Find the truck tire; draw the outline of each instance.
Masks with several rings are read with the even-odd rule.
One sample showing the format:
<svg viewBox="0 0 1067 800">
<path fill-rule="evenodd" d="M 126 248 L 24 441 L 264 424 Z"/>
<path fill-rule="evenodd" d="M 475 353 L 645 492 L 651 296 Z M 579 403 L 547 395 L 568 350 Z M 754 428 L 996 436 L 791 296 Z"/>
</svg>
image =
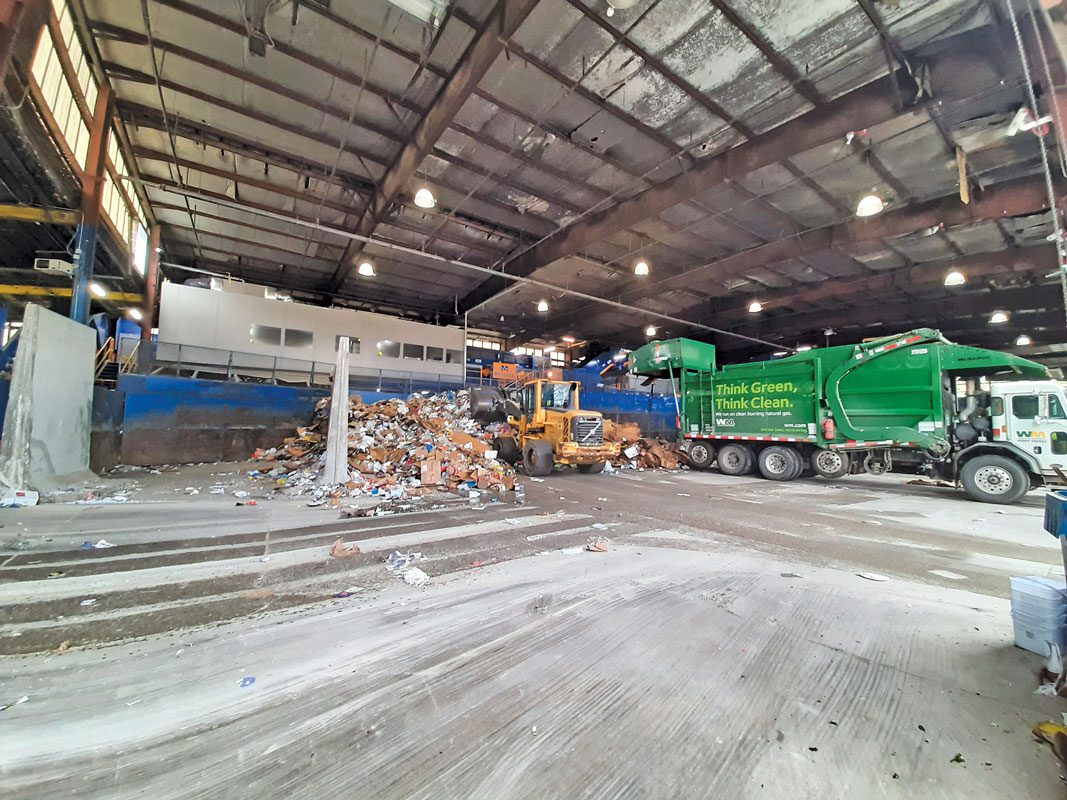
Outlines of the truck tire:
<svg viewBox="0 0 1067 800">
<path fill-rule="evenodd" d="M 803 468 L 802 460 L 797 452 L 791 448 L 773 445 L 761 451 L 758 458 L 758 465 L 760 473 L 769 480 L 784 481 L 792 480 L 799 475 Z"/>
<path fill-rule="evenodd" d="M 820 448 L 813 452 L 810 459 L 811 467 L 816 474 L 828 479 L 836 479 L 848 474 L 850 469 L 850 460 L 847 452 Z"/>
<path fill-rule="evenodd" d="M 744 475 L 752 472 L 755 460 L 752 450 L 747 445 L 727 444 L 719 449 L 717 460 L 720 472 L 727 475 L 736 476 Z"/>
<path fill-rule="evenodd" d="M 577 465 L 578 471 L 583 474 L 596 474 L 600 473 L 604 470 L 606 462 L 601 461 L 588 464 L 581 464 Z"/>
<path fill-rule="evenodd" d="M 713 445 L 709 442 L 705 440 L 699 440 L 692 442 L 686 456 L 688 461 L 693 468 L 703 470 L 709 468 L 715 460 L 715 450 Z"/>
<path fill-rule="evenodd" d="M 518 444 L 514 437 L 508 436 L 499 436 L 494 438 L 493 445 L 498 454 L 498 459 L 513 465 L 519 462 L 521 455 Z"/>
<path fill-rule="evenodd" d="M 550 475 L 554 465 L 552 447 L 546 440 L 534 439 L 528 443 L 523 454 L 523 462 L 526 473 L 532 477 L 538 477 Z"/>
<path fill-rule="evenodd" d="M 980 455 L 966 462 L 960 473 L 960 480 L 967 493 L 974 499 L 981 502 L 999 504 L 1011 504 L 1019 501 L 1030 488 L 1030 479 L 1025 469 L 1012 459 L 997 455 Z"/>
</svg>

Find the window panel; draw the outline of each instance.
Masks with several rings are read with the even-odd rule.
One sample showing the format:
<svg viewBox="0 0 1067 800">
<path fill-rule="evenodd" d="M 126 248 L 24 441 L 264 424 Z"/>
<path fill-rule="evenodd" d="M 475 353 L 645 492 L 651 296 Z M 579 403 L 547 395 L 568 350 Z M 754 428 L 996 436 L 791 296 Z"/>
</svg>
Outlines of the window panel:
<svg viewBox="0 0 1067 800">
<path fill-rule="evenodd" d="M 360 354 L 361 344 L 360 339 L 355 337 L 349 337 L 349 354 Z M 341 335 L 335 335 L 335 351 L 339 349 Z"/>
<path fill-rule="evenodd" d="M 443 348 L 428 346 L 426 349 L 426 360 L 441 362 L 444 360 L 444 352 Z"/>
<path fill-rule="evenodd" d="M 420 360 L 424 360 L 424 345 L 410 344 L 405 343 L 403 346 L 403 358 L 407 359 Z"/>
<path fill-rule="evenodd" d="M 1038 395 L 1020 395 L 1012 398 L 1012 413 L 1017 419 L 1026 420 L 1032 420 L 1037 416 L 1038 410 Z"/>
<path fill-rule="evenodd" d="M 446 349 L 446 363 L 453 364 L 459 364 L 463 362 L 463 351 L 454 349 Z"/>
<path fill-rule="evenodd" d="M 269 346 L 281 346 L 282 329 L 278 327 L 252 324 L 250 327 L 250 343 L 255 344 Z"/>
<path fill-rule="evenodd" d="M 380 357 L 391 358 L 400 358 L 400 343 L 387 340 L 385 340 L 378 343 L 378 354 Z"/>
<path fill-rule="evenodd" d="M 299 329 L 286 328 L 284 331 L 284 343 L 286 347 L 306 349 L 313 347 L 313 332 Z"/>
</svg>

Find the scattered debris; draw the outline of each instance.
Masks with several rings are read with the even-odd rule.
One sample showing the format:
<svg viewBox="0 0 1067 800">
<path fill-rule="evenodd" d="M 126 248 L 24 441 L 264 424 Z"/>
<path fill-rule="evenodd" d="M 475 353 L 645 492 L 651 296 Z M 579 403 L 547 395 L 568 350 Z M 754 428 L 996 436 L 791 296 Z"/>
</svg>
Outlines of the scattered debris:
<svg viewBox="0 0 1067 800">
<path fill-rule="evenodd" d="M 350 545 L 345 545 L 342 539 L 338 538 L 333 544 L 328 554 L 335 558 L 347 558 L 360 555 L 361 551 L 358 545 L 354 543 Z"/>
<path fill-rule="evenodd" d="M 412 567 L 402 573 L 404 581 L 410 585 L 417 586 L 422 586 L 429 582 L 430 576 L 418 567 Z"/>
<path fill-rule="evenodd" d="M 470 567 L 480 567 L 485 565 L 490 562 L 482 560 L 470 562 Z"/>
<path fill-rule="evenodd" d="M 857 573 L 858 576 L 867 580 L 881 582 L 889 581 L 891 579 L 889 577 L 875 573 Z"/>
<path fill-rule="evenodd" d="M 357 586 L 352 586 L 347 589 L 332 595 L 335 598 L 341 599 L 350 597 L 362 591 L 364 588 Z"/>
<path fill-rule="evenodd" d="M 521 526 L 524 524 L 522 519 L 516 518 L 505 518 L 504 521 L 509 524 L 513 526 Z"/>
<path fill-rule="evenodd" d="M 597 536 L 599 537 L 591 537 L 585 546 L 585 551 L 604 553 L 608 552 L 607 538 Z"/>
<path fill-rule="evenodd" d="M 30 507 L 38 505 L 39 499 L 39 492 L 28 490 L 20 490 L 4 488 L 0 490 L 0 507 L 4 508 L 19 507 Z"/>
<path fill-rule="evenodd" d="M 781 577 L 788 578 L 800 578 L 804 577 L 801 574 L 793 572 L 785 572 L 781 573 Z"/>
<path fill-rule="evenodd" d="M 386 400 L 367 405 L 358 397 L 351 398 L 348 437 L 349 478 L 345 483 L 327 487 L 319 484 L 325 461 L 325 443 L 330 399 L 320 400 L 312 425 L 298 429 L 278 447 L 257 450 L 251 457 L 260 463 L 247 476 L 269 478 L 275 483 L 274 490 L 293 495 L 313 495 L 312 502 L 339 507 L 346 498 L 373 497 L 388 501 L 411 499 L 442 490 L 466 494 L 474 504 L 482 492 L 505 492 L 516 487 L 516 475 L 512 466 L 498 459 L 489 441 L 495 433 L 504 433 L 497 424 L 484 428 L 471 417 L 468 391 L 412 395 L 406 400 Z M 414 510 L 415 506 L 389 508 L 393 512 Z"/>
<path fill-rule="evenodd" d="M 947 570 L 936 569 L 938 570 L 929 570 L 928 573 L 951 580 L 966 580 L 967 576 L 963 575 Z"/>
<path fill-rule="evenodd" d="M 954 757 L 950 759 L 950 763 L 958 763 L 960 764 L 965 763 L 965 759 L 961 753 L 957 752 Z"/>
<path fill-rule="evenodd" d="M 249 687 L 254 685 L 256 681 L 256 676 L 243 676 L 239 683 L 239 688 L 244 688 Z"/>
<path fill-rule="evenodd" d="M 64 640 L 60 645 L 52 650 L 51 653 L 56 654 L 61 654 L 67 652 L 70 646 L 70 640 Z"/>
<path fill-rule="evenodd" d="M 560 553 L 568 555 L 573 555 L 580 554 L 585 550 L 581 547 L 572 547 L 570 548 L 564 548 L 559 551 Z"/>
<path fill-rule="evenodd" d="M 909 480 L 905 483 L 908 485 L 931 486 L 941 488 L 955 488 L 954 484 L 941 480 L 927 480 L 922 478 Z"/>
<path fill-rule="evenodd" d="M 9 703 L 4 705 L 0 705 L 0 712 L 7 710 L 9 708 L 28 702 L 30 696 L 23 696 L 12 703 Z"/>
<path fill-rule="evenodd" d="M 91 545 L 91 549 L 106 549 L 115 547 L 116 545 L 105 540 L 106 539 L 102 539 L 95 543 Z"/>
<path fill-rule="evenodd" d="M 256 506 L 258 502 L 254 499 L 250 500 L 244 501 L 238 501 L 234 504 L 239 507 L 242 506 Z"/>
<path fill-rule="evenodd" d="M 645 438 L 638 424 L 633 422 L 618 423 L 606 418 L 604 424 L 604 440 L 624 445 L 619 455 L 612 460 L 614 467 L 628 469 L 651 469 L 660 468 L 670 470 L 680 469 L 681 455 L 676 445 L 670 442 Z"/>
<path fill-rule="evenodd" d="M 54 578 L 64 576 L 65 572 L 61 570 L 56 570 L 48 573 L 47 578 Z"/>
<path fill-rule="evenodd" d="M 423 556 L 420 552 L 406 553 L 395 551 L 385 558 L 386 569 L 395 575 L 402 578 L 408 583 L 415 586 L 421 586 L 429 582 L 429 575 L 412 564 Z"/>
<path fill-rule="evenodd" d="M 92 606 L 97 602 L 96 598 L 89 598 L 82 600 L 79 604 L 80 606 L 85 607 Z"/>
</svg>

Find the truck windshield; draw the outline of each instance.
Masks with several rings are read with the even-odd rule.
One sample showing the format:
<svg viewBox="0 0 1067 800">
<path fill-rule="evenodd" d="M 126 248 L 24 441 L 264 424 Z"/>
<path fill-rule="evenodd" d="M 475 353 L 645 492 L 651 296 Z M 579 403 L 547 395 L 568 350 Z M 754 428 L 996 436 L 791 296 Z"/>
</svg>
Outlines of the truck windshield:
<svg viewBox="0 0 1067 800">
<path fill-rule="evenodd" d="M 559 383 L 544 383 L 542 389 L 541 404 L 542 408 L 563 409 L 568 409 L 572 407 L 573 397 L 573 388 L 571 384 Z"/>
</svg>

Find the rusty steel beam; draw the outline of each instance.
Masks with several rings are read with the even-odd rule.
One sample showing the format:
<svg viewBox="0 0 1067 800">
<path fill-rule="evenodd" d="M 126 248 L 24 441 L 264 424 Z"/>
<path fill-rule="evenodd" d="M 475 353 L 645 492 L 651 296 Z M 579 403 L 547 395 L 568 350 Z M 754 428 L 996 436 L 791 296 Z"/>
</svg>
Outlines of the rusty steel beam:
<svg viewBox="0 0 1067 800">
<path fill-rule="evenodd" d="M 1062 300 L 1054 285 L 1033 285 L 1007 289 L 971 291 L 960 293 L 941 286 L 941 291 L 913 299 L 885 302 L 877 297 L 829 311 L 824 309 L 787 315 L 754 322 L 732 329 L 752 336 L 757 332 L 762 338 L 789 336 L 827 328 L 866 327 L 874 323 L 894 325 L 937 327 L 941 325 L 951 325 L 953 330 L 976 328 L 1002 328 L 989 325 L 987 315 L 1000 309 L 1018 316 L 1020 322 L 1032 312 L 1046 311 L 1057 315 L 1062 327 Z"/>
<path fill-rule="evenodd" d="M 773 242 L 694 267 L 642 286 L 635 286 L 611 299 L 617 302 L 636 303 L 641 297 L 689 287 L 696 281 L 711 275 L 721 280 L 778 262 L 833 249 L 848 249 L 857 244 L 905 235 L 939 225 L 951 226 L 1039 212 L 1047 208 L 1047 195 L 1041 180 L 1025 179 L 990 187 L 965 207 L 956 197 L 943 198 L 885 213 L 875 217 L 854 220 L 833 226 L 806 231 L 794 237 Z M 549 322 L 556 329 L 564 329 L 576 323 L 592 311 L 592 306 L 584 306 Z M 683 310 L 698 309 L 702 303 Z"/>
<path fill-rule="evenodd" d="M 963 271 L 970 283 L 989 276 L 1036 273 L 1044 274 L 1057 268 L 1056 250 L 1051 245 L 1017 248 L 940 260 L 849 279 L 830 278 L 815 285 L 794 287 L 763 293 L 739 293 L 716 297 L 708 316 L 720 322 L 727 319 L 753 319 L 747 308 L 752 301 L 759 301 L 765 312 L 807 304 L 841 300 L 845 302 L 854 297 L 887 297 L 900 291 L 935 290 L 943 287 L 943 277 L 949 270 Z"/>
<path fill-rule="evenodd" d="M 272 50 L 363 90 L 380 98 L 388 103 L 393 104 L 420 115 L 425 111 L 419 105 L 368 80 L 365 75 L 360 75 L 338 67 L 334 61 L 323 59 L 287 44 L 282 38 L 275 38 L 270 46 Z M 248 32 L 246 25 L 223 15 L 211 12 L 200 6 L 181 0 L 154 0 L 156 5 L 167 7 L 209 24 L 216 29 L 227 30 L 243 38 L 247 38 Z"/>
<path fill-rule="evenodd" d="M 327 207 L 346 214 L 354 209 L 352 205 L 325 200 L 316 195 L 257 178 L 222 169 L 197 161 L 180 157 L 176 158 L 170 154 L 136 144 L 133 148 L 133 155 L 139 159 L 169 163 L 225 179 L 234 183 L 243 184 L 266 191 L 313 204 L 323 203 Z"/>
<path fill-rule="evenodd" d="M 869 127 L 895 119 L 900 113 L 895 107 L 894 75 L 890 75 L 816 108 L 747 142 L 704 160 L 669 180 L 657 184 L 608 208 L 591 214 L 516 255 L 502 266 L 508 274 L 526 277 L 541 267 L 575 253 L 621 230 L 697 196 L 725 181 L 843 137 L 861 125 Z M 994 79 L 988 54 L 971 51 L 963 44 L 939 54 L 930 64 L 933 92 L 939 100 L 951 100 L 967 97 L 988 86 Z M 484 302 L 511 282 L 494 276 L 460 302 L 460 313 Z"/>
<path fill-rule="evenodd" d="M 406 191 L 419 166 L 504 49 L 506 41 L 513 36 L 539 0 L 502 0 L 488 16 L 475 35 L 453 71 L 380 181 L 371 205 L 363 212 L 355 226 L 356 233 L 370 235 L 402 192 Z M 342 285 L 354 267 L 363 248 L 358 240 L 352 239 L 329 282 L 329 291 L 334 291 Z"/>
<path fill-rule="evenodd" d="M 219 59 L 213 58 L 199 52 L 153 36 L 152 46 L 160 51 L 205 67 L 221 74 L 259 87 L 297 103 L 348 123 L 350 115 L 347 110 L 313 99 L 302 93 L 276 82 L 262 77 L 252 72 L 234 67 Z M 132 30 L 100 21 L 90 21 L 90 27 L 95 37 L 147 47 L 149 42 L 147 36 Z M 402 143 L 401 135 L 397 130 L 389 129 L 371 121 L 352 118 L 352 125 L 396 144 Z"/>
</svg>

